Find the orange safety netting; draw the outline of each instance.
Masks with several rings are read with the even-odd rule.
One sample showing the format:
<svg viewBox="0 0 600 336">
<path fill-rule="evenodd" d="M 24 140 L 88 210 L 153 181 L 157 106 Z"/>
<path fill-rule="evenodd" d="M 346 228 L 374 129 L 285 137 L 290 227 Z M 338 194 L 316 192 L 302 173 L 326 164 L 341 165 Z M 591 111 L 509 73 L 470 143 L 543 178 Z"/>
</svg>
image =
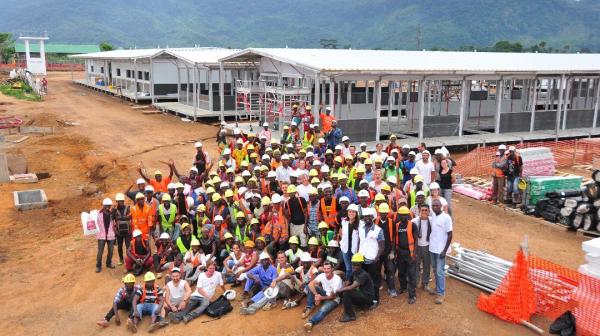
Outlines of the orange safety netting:
<svg viewBox="0 0 600 336">
<path fill-rule="evenodd" d="M 573 140 L 527 142 L 520 144 L 513 144 L 517 149 L 537 147 L 546 147 L 550 148 L 554 156 L 557 167 L 565 167 L 577 164 L 591 164 L 595 159 L 600 159 L 600 139 L 577 139 Z M 496 146 L 479 146 L 456 160 L 457 165 L 455 171 L 459 173 L 463 176 L 488 176 L 492 174 L 492 169 L 491 165 L 498 147 Z"/>
<path fill-rule="evenodd" d="M 522 251 L 518 251 L 513 266 L 504 277 L 499 287 L 490 296 L 481 294 L 478 300 L 477 307 L 481 310 L 495 315 L 504 320 L 514 323 L 519 323 L 523 320 L 527 322 L 534 313 L 554 320 L 568 310 L 572 311 L 576 319 L 577 335 L 600 335 L 600 279 L 595 278 L 535 256 L 530 255 L 527 259 Z"/>
<path fill-rule="evenodd" d="M 535 295 L 531 281 L 529 277 L 529 272 L 526 259 L 523 252 L 520 249 L 515 259 L 514 264 L 503 279 L 499 287 L 489 296 L 481 293 L 476 306 L 481 310 L 493 314 L 506 321 L 514 323 L 519 323 L 524 320 L 529 321 L 530 317 L 535 313 L 536 309 Z"/>
</svg>

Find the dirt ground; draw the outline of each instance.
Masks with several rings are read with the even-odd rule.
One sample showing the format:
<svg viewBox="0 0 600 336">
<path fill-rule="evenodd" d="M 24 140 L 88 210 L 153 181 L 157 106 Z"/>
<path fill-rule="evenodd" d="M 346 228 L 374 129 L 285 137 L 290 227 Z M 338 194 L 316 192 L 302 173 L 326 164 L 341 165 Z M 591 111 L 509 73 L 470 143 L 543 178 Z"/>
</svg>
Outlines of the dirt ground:
<svg viewBox="0 0 600 336">
<path fill-rule="evenodd" d="M 190 141 L 202 138 L 207 149 L 214 153 L 216 128 L 206 124 L 182 122 L 179 118 L 168 115 L 145 115 L 113 97 L 106 96 L 70 83 L 70 74 L 53 73 L 49 75 L 49 96 L 41 103 L 19 101 L 0 95 L 0 116 L 14 114 L 22 116 L 34 125 L 56 127 L 55 135 L 34 135 L 20 144 L 7 146 L 6 152 L 25 154 L 30 172 L 48 172 L 52 176 L 33 185 L 0 184 L 0 227 L 0 280 L 4 295 L 0 308 L 6 314 L 0 322 L 0 331 L 17 335 L 113 335 L 128 334 L 124 326 L 99 329 L 95 324 L 109 309 L 123 272 L 122 268 L 95 273 L 96 240 L 92 237 L 82 237 L 79 212 L 99 207 L 102 197 L 114 197 L 114 193 L 125 190 L 137 177 L 135 167 L 141 160 L 149 171 L 167 168 L 158 160 L 173 158 L 181 172 L 189 168 L 194 150 Z M 382 303 L 376 311 L 359 313 L 358 322 L 347 324 L 338 323 L 341 308 L 330 314 L 323 323 L 313 328 L 313 334 L 332 334 L 355 335 L 367 333 L 389 335 L 521 335 L 534 334 L 523 327 L 509 324 L 478 310 L 475 305 L 480 291 L 450 278 L 447 282 L 447 299 L 444 305 L 434 305 L 433 298 L 418 290 L 418 304 L 408 307 L 406 294 L 390 300 L 382 291 Z M 455 195 L 455 241 L 473 249 L 482 249 L 511 260 L 525 234 L 529 237 L 531 253 L 572 268 L 584 262 L 580 237 L 553 229 L 529 217 Z M 156 334 L 188 333 L 190 329 L 206 335 L 253 335 L 261 333 L 302 334 L 301 308 L 284 311 L 259 312 L 253 317 L 239 316 L 236 301 L 234 312 L 217 321 L 204 324 L 208 317 L 202 317 L 188 325 L 169 326 Z M 47 209 L 19 212 L 13 208 L 12 191 L 43 188 L 51 203 Z M 63 127 L 57 120 L 73 120 L 81 125 Z M 546 329 L 550 322 L 534 317 L 534 323 Z M 142 333 L 147 324 L 146 320 L 141 326 Z"/>
</svg>

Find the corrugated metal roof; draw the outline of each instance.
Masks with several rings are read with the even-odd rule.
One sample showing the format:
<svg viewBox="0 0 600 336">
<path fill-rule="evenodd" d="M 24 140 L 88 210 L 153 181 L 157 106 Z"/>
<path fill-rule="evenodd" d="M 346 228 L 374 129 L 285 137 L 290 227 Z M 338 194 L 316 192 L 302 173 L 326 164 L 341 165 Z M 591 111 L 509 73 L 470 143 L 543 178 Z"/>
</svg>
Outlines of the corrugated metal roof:
<svg viewBox="0 0 600 336">
<path fill-rule="evenodd" d="M 88 59 L 126 59 L 143 58 L 147 58 L 159 52 L 164 49 L 120 49 L 116 50 L 100 52 L 80 54 L 69 56 L 73 58 Z"/>
<path fill-rule="evenodd" d="M 65 44 L 49 43 L 45 43 L 44 48 L 46 53 L 74 54 L 88 53 L 99 52 L 100 50 L 99 45 L 81 44 Z M 25 53 L 25 43 L 15 43 L 15 51 L 19 53 Z M 38 53 L 40 48 L 39 47 L 39 43 L 30 43 L 30 52 Z"/>
<path fill-rule="evenodd" d="M 250 48 L 225 58 L 221 61 L 232 62 L 248 61 L 262 57 L 268 57 L 319 72 L 425 72 L 483 73 L 488 72 L 538 72 L 542 73 L 561 72 L 600 72 L 600 54 L 564 54 L 465 52 L 373 50 L 269 48 Z"/>
<path fill-rule="evenodd" d="M 181 48 L 177 48 L 175 49 L 167 49 L 163 51 L 165 53 L 181 59 L 191 64 L 214 65 L 218 65 L 220 59 L 224 57 L 229 56 L 240 51 L 239 49 L 213 48 L 191 48 L 187 49 Z M 157 57 L 160 54 L 156 54 Z"/>
</svg>

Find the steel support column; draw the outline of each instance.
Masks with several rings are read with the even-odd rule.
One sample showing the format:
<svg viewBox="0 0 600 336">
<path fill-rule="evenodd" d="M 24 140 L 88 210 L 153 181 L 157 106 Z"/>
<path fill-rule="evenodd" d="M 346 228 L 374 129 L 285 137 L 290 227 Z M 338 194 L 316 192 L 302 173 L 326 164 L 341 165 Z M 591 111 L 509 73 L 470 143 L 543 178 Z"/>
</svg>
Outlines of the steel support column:
<svg viewBox="0 0 600 336">
<path fill-rule="evenodd" d="M 566 84 L 566 90 L 565 94 L 563 112 L 564 110 L 562 121 L 562 130 L 566 129 L 566 124 L 568 111 L 568 107 L 569 103 L 572 103 L 571 90 L 573 79 L 572 77 L 571 77 L 567 79 Z"/>
<path fill-rule="evenodd" d="M 313 115 L 315 122 L 315 124 L 319 124 L 322 128 L 322 125 L 319 118 L 319 114 L 321 113 L 320 108 L 320 98 L 321 94 L 320 89 L 320 75 L 317 73 L 315 76 L 315 82 L 314 89 L 315 95 L 314 106 L 312 110 L 313 111 Z"/>
<path fill-rule="evenodd" d="M 199 104 L 198 88 L 197 84 L 199 75 L 199 71 L 194 65 L 193 70 L 193 83 L 192 81 L 193 87 L 193 96 L 194 116 L 194 121 L 196 120 L 197 108 Z"/>
<path fill-rule="evenodd" d="M 220 106 L 220 112 L 221 116 L 220 117 L 222 123 L 224 120 L 224 67 L 222 61 L 218 64 L 220 65 L 219 70 L 219 86 Z"/>
<path fill-rule="evenodd" d="M 376 118 L 376 141 L 379 141 L 380 137 L 380 119 L 381 111 L 381 79 L 379 79 L 379 80 L 375 82 L 376 96 L 375 108 Z"/>
<path fill-rule="evenodd" d="M 561 114 L 563 101 L 564 91 L 564 84 L 566 80 L 566 76 L 563 74 L 558 82 L 559 92 L 559 98 L 558 105 L 556 111 L 556 117 L 555 134 L 558 139 L 558 134 L 561 123 Z"/>
<path fill-rule="evenodd" d="M 425 80 L 419 80 L 418 83 L 419 88 L 418 89 L 418 93 L 419 115 L 419 128 L 418 133 L 419 139 L 423 139 L 424 124 L 425 108 L 424 96 L 425 94 L 424 84 Z"/>
<path fill-rule="evenodd" d="M 495 127 L 494 129 L 496 134 L 500 134 L 500 123 L 502 104 L 503 95 L 504 87 L 504 81 L 501 76 L 501 79 L 497 82 L 496 89 L 496 100 L 495 123 Z"/>
<path fill-rule="evenodd" d="M 531 103 L 531 111 L 530 128 L 530 132 L 533 132 L 534 130 L 535 117 L 537 101 L 537 97 L 538 93 L 537 86 L 538 79 L 537 78 L 533 80 L 533 95 Z"/>
<path fill-rule="evenodd" d="M 463 135 L 464 124 L 465 120 L 465 113 L 467 101 L 467 83 L 471 81 L 466 80 L 464 77 L 461 83 L 461 96 L 459 114 L 459 122 L 458 135 L 461 136 Z"/>
<path fill-rule="evenodd" d="M 595 80 L 595 90 L 594 107 L 593 120 L 592 127 L 595 128 L 597 127 L 597 119 L 599 107 L 600 95 L 600 79 Z M 588 89 L 589 91 L 589 86 Z"/>
<path fill-rule="evenodd" d="M 213 110 L 213 94 L 212 75 L 212 71 L 209 67 L 207 70 L 208 94 L 208 101 L 209 107 L 208 109 L 211 114 L 212 114 Z"/>
<path fill-rule="evenodd" d="M 335 81 L 332 79 L 330 79 L 329 82 L 329 106 L 331 110 L 331 114 L 335 117 L 336 116 L 335 109 Z"/>
</svg>

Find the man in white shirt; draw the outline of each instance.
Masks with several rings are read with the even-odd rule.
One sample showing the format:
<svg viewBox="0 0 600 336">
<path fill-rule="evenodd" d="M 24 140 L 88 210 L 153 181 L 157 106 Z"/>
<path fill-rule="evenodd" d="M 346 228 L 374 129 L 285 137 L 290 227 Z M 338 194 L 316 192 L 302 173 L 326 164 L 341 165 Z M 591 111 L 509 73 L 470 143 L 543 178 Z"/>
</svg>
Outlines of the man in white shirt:
<svg viewBox="0 0 600 336">
<path fill-rule="evenodd" d="M 300 174 L 298 178 L 300 182 L 300 183 L 296 188 L 298 196 L 304 198 L 308 203 L 309 199 L 309 196 L 310 190 L 312 187 L 310 184 L 309 178 L 307 174 Z"/>
<path fill-rule="evenodd" d="M 196 290 L 192 293 L 189 303 L 185 309 L 176 313 L 169 313 L 169 319 L 176 324 L 182 321 L 186 324 L 201 315 L 205 311 L 216 291 L 217 287 L 220 287 L 223 293 L 225 291 L 223 279 L 221 273 L 216 271 L 216 263 L 213 261 L 208 261 L 205 272 L 201 274 L 198 278 Z"/>
<path fill-rule="evenodd" d="M 171 270 L 171 278 L 172 280 L 167 283 L 165 287 L 165 299 L 164 310 L 165 314 L 171 312 L 176 313 L 183 310 L 186 306 L 189 299 L 192 293 L 192 291 L 187 281 L 181 279 L 180 269 L 176 267 Z"/>
<path fill-rule="evenodd" d="M 384 249 L 385 238 L 382 229 L 378 226 L 374 224 L 374 219 L 377 215 L 375 209 L 371 208 L 365 208 L 362 213 L 363 216 L 361 225 L 359 228 L 359 253 L 364 254 L 365 261 L 363 265 L 364 270 L 370 275 L 373 281 L 374 289 L 374 300 L 372 308 L 375 308 L 379 302 L 379 288 L 381 284 L 381 274 L 378 261 Z"/>
<path fill-rule="evenodd" d="M 429 249 L 432 265 L 434 269 L 437 297 L 435 303 L 438 304 L 443 304 L 445 293 L 445 278 L 444 274 L 445 262 L 445 257 L 452 240 L 452 235 L 453 225 L 451 217 L 446 213 L 442 211 L 442 206 L 440 201 L 436 199 L 432 201 L 433 214 L 431 224 L 431 232 L 429 235 Z"/>
<path fill-rule="evenodd" d="M 282 182 L 288 184 L 290 183 L 290 175 L 292 171 L 292 169 L 289 165 L 289 155 L 285 154 L 281 156 L 281 162 L 283 164 L 276 169 L 276 180 L 281 183 Z"/>
<path fill-rule="evenodd" d="M 435 168 L 433 163 L 430 159 L 430 152 L 426 150 L 421 153 L 422 155 L 422 160 L 416 162 L 415 167 L 417 170 L 419 175 L 423 176 L 424 185 L 428 186 L 434 180 L 435 176 Z"/>
<path fill-rule="evenodd" d="M 323 320 L 325 316 L 335 309 L 339 305 L 340 299 L 336 293 L 343 285 L 342 279 L 338 275 L 334 274 L 332 265 L 329 261 L 325 261 L 323 265 L 323 273 L 319 274 L 316 278 L 309 283 L 309 290 L 307 296 L 307 306 L 311 309 L 316 304 L 321 303 L 320 307 L 316 314 L 313 315 L 304 326 L 306 331 L 310 331 L 314 325 Z"/>
</svg>

